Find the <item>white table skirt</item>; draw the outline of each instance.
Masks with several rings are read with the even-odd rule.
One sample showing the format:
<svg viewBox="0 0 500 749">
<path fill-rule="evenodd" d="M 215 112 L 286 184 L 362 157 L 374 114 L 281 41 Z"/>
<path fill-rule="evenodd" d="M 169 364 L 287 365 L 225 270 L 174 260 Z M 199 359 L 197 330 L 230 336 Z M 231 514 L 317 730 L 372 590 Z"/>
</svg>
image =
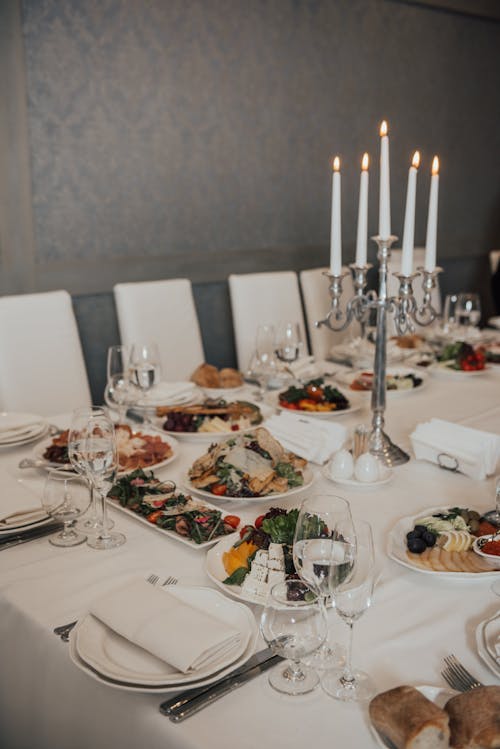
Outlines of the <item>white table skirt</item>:
<svg viewBox="0 0 500 749">
<path fill-rule="evenodd" d="M 0 744 L 3 749 L 102 749 L 114 746 L 124 749 L 177 747 L 181 749 L 208 747 L 223 749 L 286 746 L 293 747 L 368 747 L 374 745 L 366 717 L 366 707 L 336 703 L 319 690 L 304 697 L 283 697 L 271 689 L 263 675 L 178 726 L 157 711 L 162 696 L 121 692 L 96 682 L 71 664 L 67 646 L 52 633 L 52 628 L 84 614 L 90 600 L 131 574 L 175 575 L 181 583 L 211 585 L 204 571 L 204 551 L 191 549 L 113 510 L 116 527 L 127 535 L 126 545 L 112 551 L 97 552 L 84 545 L 70 549 L 54 548 L 45 538 L 0 552 Z M 378 564 L 382 572 L 371 608 L 355 626 L 353 662 L 372 674 L 379 691 L 403 683 L 444 685 L 439 673 L 444 655 L 453 651 L 484 683 L 498 683 L 479 658 L 473 641 L 477 624 L 500 608 L 500 599 L 491 592 L 491 580 L 450 581 L 406 569 L 385 557 L 387 533 L 399 518 L 438 504 L 473 506 L 485 511 L 493 506 L 493 480 L 478 482 L 414 460 L 396 469 L 392 482 L 379 488 L 353 492 L 344 490 L 318 476 L 313 490 L 342 494 L 350 500 L 354 515 L 366 518 L 373 526 Z M 463 422 L 500 434 L 500 374 L 492 373 L 466 381 L 431 378 L 421 392 L 389 395 L 386 422 L 388 434 L 403 447 L 408 447 L 408 435 L 418 422 L 434 417 Z M 29 491 L 15 481 L 23 477 L 32 488 L 42 489 L 44 474 L 17 470 L 17 463 L 32 450 L 30 446 L 0 453 L 0 474 L 5 482 L 1 491 Z M 194 458 L 204 450 L 203 445 L 182 442 L 182 455 L 158 474 L 179 481 Z M 284 506 L 282 501 L 255 503 L 223 503 L 249 522 L 273 504 Z M 369 397 L 362 412 L 339 417 L 347 427 L 370 420 Z M 338 642 L 346 642 L 346 627 L 332 610 L 331 621 Z M 291 497 L 286 507 L 299 505 L 301 494 Z M 261 607 L 252 607 L 258 617 Z"/>
</svg>

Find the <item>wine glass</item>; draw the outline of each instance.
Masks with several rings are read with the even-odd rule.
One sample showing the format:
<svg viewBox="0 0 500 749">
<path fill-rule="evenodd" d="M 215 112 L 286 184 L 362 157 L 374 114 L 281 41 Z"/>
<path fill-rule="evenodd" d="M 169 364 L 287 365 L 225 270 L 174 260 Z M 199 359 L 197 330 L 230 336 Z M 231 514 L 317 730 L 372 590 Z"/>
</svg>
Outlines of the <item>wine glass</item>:
<svg viewBox="0 0 500 749">
<path fill-rule="evenodd" d="M 462 293 L 458 295 L 457 299 L 455 312 L 458 324 L 462 326 L 472 328 L 478 326 L 481 318 L 481 308 L 480 295 L 473 293 Z"/>
<path fill-rule="evenodd" d="M 90 517 L 80 523 L 80 527 L 89 532 L 93 532 L 100 528 L 102 524 L 99 514 L 93 485 L 86 471 L 86 466 L 82 456 L 82 437 L 87 427 L 88 421 L 94 418 L 105 417 L 105 412 L 103 408 L 99 406 L 77 408 L 72 415 L 68 438 L 68 457 L 73 469 L 87 480 L 90 493 Z"/>
<path fill-rule="evenodd" d="M 251 365 L 252 373 L 259 385 L 259 395 L 261 400 L 264 392 L 268 387 L 271 379 L 276 372 L 275 343 L 275 326 L 269 323 L 265 323 L 258 326 L 256 335 L 255 350 Z"/>
<path fill-rule="evenodd" d="M 301 353 L 303 346 L 303 342 L 299 324 L 292 322 L 287 322 L 278 327 L 275 345 L 275 353 L 278 360 L 288 366 L 297 360 Z"/>
<path fill-rule="evenodd" d="M 271 590 L 261 617 L 260 629 L 263 637 L 273 652 L 290 660 L 272 671 L 269 677 L 269 683 L 275 690 L 290 695 L 300 695 L 311 691 L 319 684 L 319 678 L 315 671 L 303 665 L 301 660 L 319 648 L 327 637 L 327 627 L 326 614 L 315 593 L 301 580 L 289 579 L 274 586 Z"/>
<path fill-rule="evenodd" d="M 44 487 L 42 497 L 42 505 L 47 514 L 58 520 L 63 522 L 63 528 L 61 532 L 49 538 L 49 542 L 56 546 L 67 547 L 74 546 L 84 543 L 87 539 L 86 535 L 76 531 L 72 526 L 73 521 L 86 511 L 89 505 L 90 499 L 88 487 L 81 477 L 72 475 L 67 472 L 54 470 L 49 472 Z"/>
<path fill-rule="evenodd" d="M 134 344 L 131 349 L 129 363 L 130 381 L 141 391 L 145 393 L 151 389 L 160 379 L 160 358 L 158 346 L 155 342 L 150 344 Z"/>
<path fill-rule="evenodd" d="M 357 521 L 355 525 L 356 535 L 356 553 L 353 572 L 348 578 L 333 587 L 333 595 L 336 612 L 350 628 L 346 662 L 344 667 L 326 672 L 323 676 L 321 681 L 324 691 L 331 696 L 342 701 L 364 701 L 370 699 L 374 691 L 374 686 L 372 681 L 366 673 L 352 670 L 351 661 L 353 625 L 361 616 L 371 604 L 375 577 L 373 539 L 370 525 L 363 521 Z"/>
<path fill-rule="evenodd" d="M 449 333 L 456 327 L 457 323 L 456 309 L 458 298 L 458 294 L 447 294 L 445 300 L 443 318 L 443 329 L 445 333 Z"/>
<path fill-rule="evenodd" d="M 301 579 L 309 585 L 317 594 L 322 608 L 326 611 L 327 599 L 334 592 L 336 587 L 349 577 L 353 567 L 356 550 L 356 537 L 349 504 L 345 499 L 334 495 L 315 495 L 305 500 L 302 504 L 297 518 L 293 546 L 293 559 L 295 568 Z M 307 663 L 320 670 L 338 666 L 343 656 L 336 651 L 340 646 L 331 647 L 327 639 L 324 644 L 311 658 Z"/>
<path fill-rule="evenodd" d="M 118 345 L 114 345 L 108 348 L 107 363 L 107 382 L 104 395 L 104 399 L 108 407 L 112 410 L 116 410 L 118 414 L 118 423 L 124 423 L 127 408 L 133 401 L 132 387 L 129 378 L 129 368 L 130 354 L 128 346 Z"/>
<path fill-rule="evenodd" d="M 108 522 L 106 496 L 108 483 L 113 481 L 118 465 L 116 441 L 113 423 L 108 417 L 99 416 L 89 420 L 81 436 L 80 459 L 100 499 L 101 507 L 101 526 L 97 530 L 97 535 L 87 541 L 88 545 L 96 549 L 102 550 L 117 547 L 124 543 L 126 539 L 123 533 L 110 533 L 110 527 Z"/>
</svg>

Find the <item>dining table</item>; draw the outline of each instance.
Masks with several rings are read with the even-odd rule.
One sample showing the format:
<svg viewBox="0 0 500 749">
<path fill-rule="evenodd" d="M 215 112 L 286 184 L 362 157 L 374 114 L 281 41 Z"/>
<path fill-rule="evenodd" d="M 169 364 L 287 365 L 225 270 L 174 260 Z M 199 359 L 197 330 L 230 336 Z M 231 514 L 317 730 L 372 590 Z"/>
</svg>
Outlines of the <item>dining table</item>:
<svg viewBox="0 0 500 749">
<path fill-rule="evenodd" d="M 161 749 L 242 749 L 313 746 L 317 749 L 379 746 L 369 723 L 367 704 L 337 702 L 320 689 L 303 696 L 286 696 L 272 689 L 263 673 L 178 725 L 158 710 L 165 695 L 124 691 L 99 681 L 75 666 L 69 655 L 68 645 L 52 632 L 54 627 L 84 616 L 91 602 L 133 577 L 176 577 L 179 585 L 216 587 L 206 572 L 206 548 L 194 548 L 110 506 L 115 528 L 127 536 L 124 546 L 100 552 L 85 545 L 59 549 L 44 538 L 0 550 L 0 746 L 4 749 L 98 749 L 106 747 Z M 371 675 L 378 693 L 401 684 L 446 687 L 441 674 L 444 656 L 453 652 L 483 684 L 500 684 L 478 654 L 474 633 L 480 623 L 500 610 L 500 597 L 492 591 L 492 576 L 470 574 L 459 579 L 409 568 L 390 558 L 386 550 L 390 531 L 401 518 L 418 514 L 432 507 L 468 507 L 484 512 L 494 507 L 494 476 L 481 481 L 413 457 L 410 436 L 417 424 L 438 418 L 500 435 L 500 366 L 493 367 L 477 375 L 428 374 L 421 388 L 387 394 L 386 429 L 392 440 L 409 453 L 411 460 L 394 468 L 389 482 L 376 486 L 340 486 L 330 480 L 319 465 L 312 465 L 314 483 L 292 496 L 248 501 L 213 497 L 212 502 L 249 523 L 273 506 L 291 509 L 313 493 L 338 494 L 349 501 L 354 519 L 364 518 L 372 525 L 378 576 L 371 605 L 354 625 L 353 664 Z M 0 508 L 4 496 L 29 492 L 39 501 L 47 472 L 41 469 L 19 469 L 20 460 L 31 456 L 36 443 L 2 450 L 0 454 Z M 191 463 L 211 444 L 180 439 L 177 459 L 155 472 L 162 479 L 170 479 L 182 486 Z M 358 409 L 331 417 L 346 426 L 351 437 L 356 426 L 371 423 L 370 395 L 358 395 Z M 346 645 L 349 629 L 332 608 L 328 615 L 334 642 Z M 54 414 L 49 422 L 63 428 L 69 425 L 70 414 Z M 248 604 L 258 623 L 263 607 Z M 259 636 L 257 650 L 265 646 Z"/>
</svg>

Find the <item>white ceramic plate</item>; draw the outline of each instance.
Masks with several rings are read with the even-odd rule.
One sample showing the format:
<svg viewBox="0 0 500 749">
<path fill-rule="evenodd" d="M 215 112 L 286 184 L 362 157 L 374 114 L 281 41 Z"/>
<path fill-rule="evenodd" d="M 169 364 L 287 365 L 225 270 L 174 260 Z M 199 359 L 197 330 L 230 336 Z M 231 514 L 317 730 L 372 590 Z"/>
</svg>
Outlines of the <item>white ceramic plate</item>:
<svg viewBox="0 0 500 749">
<path fill-rule="evenodd" d="M 459 693 L 447 688 L 443 688 L 436 686 L 420 685 L 415 687 L 420 693 L 432 702 L 434 702 L 438 707 L 443 708 L 447 701 Z M 389 744 L 385 742 L 371 721 L 370 722 L 372 732 L 378 746 L 383 747 L 383 749 L 387 749 Z"/>
<path fill-rule="evenodd" d="M 361 490 L 381 486 L 389 482 L 393 476 L 393 470 L 384 468 L 381 477 L 377 481 L 371 482 L 362 482 L 353 478 L 349 479 L 341 478 L 334 478 L 329 474 L 328 465 L 324 465 L 321 471 L 323 477 L 332 482 L 339 485 Z"/>
<path fill-rule="evenodd" d="M 180 406 L 189 405 L 200 402 L 203 398 L 203 392 L 193 383 L 185 382 L 177 384 L 186 386 L 185 391 L 180 393 L 176 396 L 172 396 L 172 383 L 159 383 L 141 399 L 137 403 L 133 408 L 154 408 L 158 406 Z"/>
<path fill-rule="evenodd" d="M 180 432 L 164 430 L 163 427 L 167 417 L 156 417 L 154 421 L 155 428 L 159 430 L 161 434 L 165 434 L 184 441 L 198 443 L 216 442 L 227 439 L 232 436 L 244 433 L 250 433 L 261 427 L 265 427 L 265 421 L 272 413 L 272 409 L 264 404 L 260 403 L 258 404 L 263 420 L 258 424 L 253 425 L 245 429 L 234 431 L 229 428 L 225 431 L 217 432 Z M 249 402 L 253 401 L 245 399 Z"/>
<path fill-rule="evenodd" d="M 48 426 L 41 416 L 35 414 L 11 412 L 0 412 L 0 447 L 11 447 L 26 444 L 42 437 L 48 430 Z"/>
<path fill-rule="evenodd" d="M 262 502 L 268 500 L 285 499 L 301 491 L 310 487 L 314 480 L 314 474 L 310 468 L 303 469 L 304 481 L 303 485 L 292 488 L 285 492 L 279 493 L 272 493 L 256 497 L 234 496 L 219 496 L 215 495 L 210 492 L 194 487 L 187 476 L 184 479 L 183 483 L 190 493 L 214 501 L 218 500 L 227 501 Z"/>
<path fill-rule="evenodd" d="M 182 688 L 198 687 L 209 684 L 221 678 L 240 666 L 253 654 L 258 632 L 254 616 L 247 607 L 229 600 L 216 591 L 208 588 L 176 586 L 175 592 L 178 597 L 201 608 L 209 610 L 238 629 L 243 633 L 242 642 L 238 656 L 225 664 L 222 661 L 203 672 L 198 670 L 197 676 L 181 674 L 162 661 L 121 637 L 89 615 L 83 618 L 71 633 L 70 642 L 70 655 L 75 665 L 98 681 L 125 691 L 148 692 L 177 692 Z M 85 626 L 83 646 L 78 632 Z M 94 664 L 87 662 L 86 657 L 90 658 Z M 86 655 L 82 656 L 82 647 Z M 169 594 L 174 591 L 169 587 Z M 95 627 L 92 621 L 100 626 Z"/>
<path fill-rule="evenodd" d="M 138 427 L 134 431 L 156 437 L 161 436 L 163 442 L 167 443 L 171 447 L 172 453 L 168 458 L 155 464 L 144 467 L 144 470 L 156 470 L 169 464 L 178 457 L 180 448 L 176 439 L 171 436 L 167 436 L 159 435 L 158 430 Z M 53 439 L 49 438 L 39 443 L 32 452 L 32 455 L 35 459 L 45 461 L 47 464 L 40 467 L 44 470 L 54 470 L 54 464 L 44 460 L 44 451 L 52 444 Z M 57 467 L 58 470 L 64 470 L 73 471 L 71 464 L 67 463 Z M 134 469 L 128 470 L 120 470 L 117 475 L 122 476 L 133 471 Z"/>
<path fill-rule="evenodd" d="M 201 387 L 205 397 L 208 398 L 218 399 L 220 398 L 229 399 L 233 399 L 242 394 L 245 390 L 247 386 L 244 384 L 238 386 L 230 388 L 217 388 Z"/>
<path fill-rule="evenodd" d="M 500 316 L 496 316 L 491 318 L 488 320 L 488 325 L 489 325 L 500 330 Z"/>
<path fill-rule="evenodd" d="M 407 556 L 406 533 L 413 529 L 416 520 L 437 512 L 447 511 L 450 507 L 433 507 L 435 508 L 425 509 L 413 516 L 400 519 L 393 527 L 389 533 L 387 549 L 388 556 L 398 563 L 408 568 L 424 574 L 455 580 L 469 580 L 488 577 L 500 576 L 500 570 L 495 570 L 475 573 L 471 572 L 443 572 L 426 569 L 416 566 Z"/>
<path fill-rule="evenodd" d="M 497 614 L 491 618 L 480 623 L 476 630 L 476 642 L 479 655 L 490 670 L 500 679 L 500 649 L 498 655 L 495 649 L 495 643 L 500 644 L 500 614 Z"/>
<path fill-rule="evenodd" d="M 406 389 L 386 389 L 387 396 L 392 397 L 406 395 L 422 391 L 427 383 L 428 378 L 426 372 L 402 367 L 398 368 L 391 368 L 387 370 L 387 376 L 402 376 L 413 375 L 421 380 L 421 383 L 415 387 Z M 351 373 L 347 373 L 343 375 L 343 381 L 350 387 L 351 383 L 364 372 L 369 372 L 373 370 L 367 369 Z M 349 389 L 347 397 L 351 398 L 352 393 L 359 395 L 366 394 L 371 395 L 371 390 L 358 391 Z"/>
<path fill-rule="evenodd" d="M 434 377 L 439 377 L 466 380 L 476 376 L 483 376 L 493 370 L 490 364 L 485 365 L 484 369 L 480 370 L 465 371 L 452 369 L 443 365 L 438 363 L 434 363 L 427 367 L 427 371 Z"/>
<path fill-rule="evenodd" d="M 16 534 L 36 528 L 47 524 L 53 521 L 51 517 L 46 515 L 46 516 L 39 520 L 34 522 L 21 523 L 15 526 L 9 525 L 8 527 L 3 524 L 0 524 L 0 536 Z"/>
<path fill-rule="evenodd" d="M 266 400 L 269 404 L 271 406 L 279 411 L 287 412 L 293 414 L 322 419 L 328 419 L 328 418 L 351 414 L 361 409 L 363 402 L 360 401 L 359 397 L 353 397 L 351 392 L 343 392 L 347 388 L 343 387 L 341 391 L 349 401 L 350 403 L 349 407 L 345 409 L 323 412 L 284 408 L 279 405 L 279 393 L 274 392 L 266 395 Z"/>
<path fill-rule="evenodd" d="M 194 549 L 204 549 L 208 548 L 219 541 L 224 536 L 217 536 L 213 539 L 199 544 L 194 541 L 175 532 L 161 527 L 148 521 L 147 518 L 121 505 L 118 500 L 108 498 L 107 500 L 110 505 L 152 529 L 162 534 L 162 535 L 180 542 Z M 211 509 L 220 511 L 222 516 L 231 515 L 235 513 L 228 513 L 213 505 L 203 500 L 202 504 Z"/>
</svg>

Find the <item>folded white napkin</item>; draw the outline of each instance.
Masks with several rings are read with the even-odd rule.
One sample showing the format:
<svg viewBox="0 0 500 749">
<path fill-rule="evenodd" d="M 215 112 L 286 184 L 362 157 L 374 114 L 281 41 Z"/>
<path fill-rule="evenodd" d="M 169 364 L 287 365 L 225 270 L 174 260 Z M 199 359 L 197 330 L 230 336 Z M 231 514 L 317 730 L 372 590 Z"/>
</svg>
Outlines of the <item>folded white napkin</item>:
<svg viewBox="0 0 500 749">
<path fill-rule="evenodd" d="M 497 435 L 439 419 L 433 419 L 429 422 L 419 424 L 410 436 L 416 458 L 430 461 L 446 467 L 455 467 L 459 471 L 477 480 L 482 480 L 495 472 L 500 455 L 500 437 Z"/>
<path fill-rule="evenodd" d="M 341 448 L 347 438 L 347 430 L 342 424 L 325 421 L 312 417 L 307 417 L 282 411 L 279 415 L 275 415 L 266 420 L 266 427 L 277 440 L 287 449 L 311 462 L 322 464 L 335 452 Z"/>
<path fill-rule="evenodd" d="M 173 405 L 182 403 L 194 398 L 198 389 L 195 383 L 187 382 L 161 382 L 156 385 L 149 391 L 145 394 L 139 402 L 140 405 Z"/>
<path fill-rule="evenodd" d="M 11 435 L 15 435 L 19 432 L 27 431 L 38 425 L 42 425 L 43 421 L 42 417 L 32 414 L 26 413 L 4 412 L 0 414 L 0 438 L 5 439 Z"/>
<path fill-rule="evenodd" d="M 158 588 L 143 580 L 135 580 L 97 600 L 90 606 L 90 612 L 117 633 L 183 672 L 187 673 L 215 664 L 232 651 L 237 651 L 242 635 L 233 627 L 200 609 L 183 602 L 163 588 Z"/>
<path fill-rule="evenodd" d="M 318 376 L 318 368 L 314 360 L 314 356 L 304 356 L 289 364 L 288 367 L 295 377 L 302 378 L 313 377 Z"/>
</svg>

